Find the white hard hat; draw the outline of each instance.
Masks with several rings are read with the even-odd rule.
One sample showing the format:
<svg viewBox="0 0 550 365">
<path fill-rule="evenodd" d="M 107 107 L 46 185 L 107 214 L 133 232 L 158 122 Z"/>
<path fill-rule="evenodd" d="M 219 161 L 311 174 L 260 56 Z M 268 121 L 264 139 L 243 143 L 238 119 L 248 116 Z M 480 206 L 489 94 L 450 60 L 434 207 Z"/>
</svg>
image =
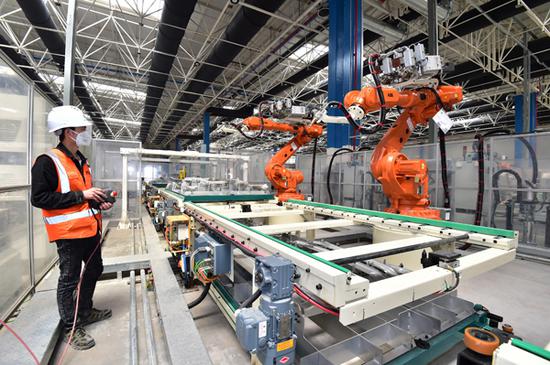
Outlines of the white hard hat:
<svg viewBox="0 0 550 365">
<path fill-rule="evenodd" d="M 54 107 L 49 113 L 47 118 L 47 122 L 48 128 L 50 133 L 54 132 L 56 135 L 60 134 L 62 129 L 66 128 L 75 127 L 86 127 L 91 126 L 94 124 L 86 118 L 84 113 L 80 109 L 75 106 L 69 105 Z"/>
</svg>

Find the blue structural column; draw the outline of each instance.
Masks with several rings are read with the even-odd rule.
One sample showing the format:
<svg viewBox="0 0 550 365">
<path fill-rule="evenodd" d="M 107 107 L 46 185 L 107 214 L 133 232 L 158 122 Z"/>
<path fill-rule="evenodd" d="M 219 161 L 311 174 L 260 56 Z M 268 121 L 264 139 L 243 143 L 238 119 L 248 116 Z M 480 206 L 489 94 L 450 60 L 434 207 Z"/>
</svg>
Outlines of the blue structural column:
<svg viewBox="0 0 550 365">
<path fill-rule="evenodd" d="M 209 112 L 205 112 L 203 116 L 203 151 L 201 152 L 209 153 L 210 151 L 210 114 Z"/>
<path fill-rule="evenodd" d="M 530 95 L 529 106 L 530 106 L 529 119 L 529 123 L 524 123 L 524 115 L 523 110 L 524 106 L 523 99 L 523 95 L 515 95 L 514 99 L 515 111 L 515 134 L 533 132 L 536 127 L 536 101 L 537 93 L 533 91 Z"/>
<path fill-rule="evenodd" d="M 362 0 L 329 0 L 329 55 L 328 78 L 328 101 L 343 101 L 345 95 L 348 91 L 361 88 L 363 57 Z M 327 127 L 327 147 L 337 148 L 353 144 L 354 130 L 347 124 L 329 123 Z M 342 112 L 332 109 L 327 113 L 334 116 L 343 116 Z"/>
</svg>

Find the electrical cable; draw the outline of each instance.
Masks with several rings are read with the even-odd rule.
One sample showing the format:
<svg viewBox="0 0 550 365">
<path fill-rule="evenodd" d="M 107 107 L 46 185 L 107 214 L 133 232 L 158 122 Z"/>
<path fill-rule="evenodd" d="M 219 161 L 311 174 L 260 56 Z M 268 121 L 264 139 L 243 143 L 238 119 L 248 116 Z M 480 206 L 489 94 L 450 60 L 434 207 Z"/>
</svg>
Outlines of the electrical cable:
<svg viewBox="0 0 550 365">
<path fill-rule="evenodd" d="M 257 289 L 254 293 L 243 301 L 240 305 L 238 309 L 243 309 L 251 306 L 253 302 L 255 302 L 261 295 L 262 294 L 261 289 Z"/>
<path fill-rule="evenodd" d="M 36 365 L 40 365 L 40 362 L 35 354 L 30 348 L 24 340 L 10 327 L 7 323 L 0 319 L 0 324 L 6 328 L 24 347 L 31 356 L 33 359 Z"/>
<path fill-rule="evenodd" d="M 312 158 L 311 177 L 311 190 L 312 200 L 315 200 L 315 176 L 316 160 L 316 156 L 317 148 L 318 138 L 315 138 L 314 141 L 313 151 Z"/>
<path fill-rule="evenodd" d="M 441 166 L 442 180 L 444 196 L 444 208 L 450 209 L 450 195 L 448 181 L 447 159 L 446 158 L 446 147 L 445 134 L 440 128 L 438 132 L 439 138 L 439 142 L 441 161 Z"/>
<path fill-rule="evenodd" d="M 453 268 L 446 268 L 449 270 L 454 273 L 455 278 L 455 282 L 453 286 L 449 288 L 446 289 L 445 292 L 450 292 L 454 290 L 459 286 L 460 280 L 460 276 L 458 272 Z"/>
<path fill-rule="evenodd" d="M 500 129 L 489 131 L 482 135 L 479 134 L 474 137 L 478 140 L 478 190 L 475 216 L 474 223 L 476 225 L 480 225 L 482 216 L 484 195 L 485 186 L 484 177 L 485 172 L 484 165 L 484 138 L 489 136 L 508 135 L 513 134 L 508 130 Z M 525 146 L 529 152 L 533 170 L 532 174 L 531 183 L 535 186 L 538 180 L 538 162 L 536 154 L 532 146 L 525 138 L 520 136 L 518 138 Z M 467 248 L 471 246 L 467 244 L 463 247 Z"/>
<path fill-rule="evenodd" d="M 413 90 L 418 91 L 426 90 L 432 92 L 436 100 L 436 104 L 442 109 L 446 110 L 446 107 L 442 101 L 442 100 L 439 94 L 435 88 L 431 87 L 420 87 Z"/>
<path fill-rule="evenodd" d="M 333 204 L 335 202 L 334 201 L 330 185 L 330 179 L 332 167 L 334 160 L 337 156 L 345 153 L 349 153 L 354 152 L 350 149 L 345 147 L 339 149 L 334 152 L 331 158 L 328 166 L 327 175 L 326 185 L 327 187 L 327 192 L 329 196 L 329 204 Z"/>
<path fill-rule="evenodd" d="M 251 136 L 246 134 L 239 125 L 235 124 L 231 124 L 241 135 L 250 140 L 254 140 L 262 136 L 263 133 L 265 128 L 264 127 L 264 119 L 262 109 L 262 107 L 265 102 L 263 101 L 258 104 L 258 112 L 260 120 L 260 129 L 255 134 Z"/>
<path fill-rule="evenodd" d="M 61 365 L 65 357 L 73 337 L 76 327 L 77 320 L 78 316 L 78 311 L 80 299 L 80 290 L 84 274 L 86 270 L 88 264 L 95 254 L 97 250 L 101 245 L 102 241 L 101 233 L 102 229 L 102 225 L 95 214 L 91 216 L 93 216 L 97 223 L 97 233 L 99 236 L 98 242 L 94 249 L 82 268 L 76 290 L 75 306 L 74 311 L 73 323 L 69 337 L 61 356 L 58 361 L 56 365 Z M 18 340 L 27 350 L 31 355 L 37 364 L 40 363 L 36 357 L 36 356 L 29 347 L 4 321 L 0 320 L 0 323 L 6 327 Z"/>
<path fill-rule="evenodd" d="M 102 240 L 101 234 L 102 230 L 102 224 L 95 214 L 91 216 L 93 216 L 97 223 L 97 233 L 99 236 L 98 242 L 94 249 L 82 268 L 81 273 L 78 284 L 77 283 L 74 314 L 72 328 L 69 337 L 62 354 L 57 363 L 57 365 L 61 365 L 65 357 L 75 332 L 78 316 L 78 312 L 80 301 L 80 291 L 83 278 L 85 272 L 88 264 L 94 256 L 98 248 L 101 246 Z"/>
<path fill-rule="evenodd" d="M 334 152 L 329 163 L 327 174 L 326 186 L 329 197 L 330 204 L 333 204 L 334 201 L 330 185 L 330 178 L 332 167 L 332 165 L 336 156 L 341 155 L 348 153 L 357 152 L 366 150 L 370 149 L 368 147 L 364 146 L 365 147 L 361 147 L 356 151 L 354 151 L 348 148 L 344 147 L 339 149 Z"/>
<path fill-rule="evenodd" d="M 379 58 L 381 56 L 378 54 L 370 54 L 368 60 L 368 64 L 370 73 L 372 76 L 375 83 L 375 86 L 379 100 L 380 104 L 379 116 L 379 120 L 378 124 L 371 128 L 366 134 L 371 134 L 376 132 L 381 129 L 384 125 L 386 116 L 385 99 L 382 88 L 381 82 L 378 75 L 378 71 L 374 69 L 374 60 Z"/>
<path fill-rule="evenodd" d="M 56 365 L 61 365 L 65 357 L 73 337 L 76 327 L 80 297 L 80 291 L 82 280 L 88 264 L 95 254 L 98 248 L 101 246 L 102 240 L 101 234 L 102 230 L 102 224 L 95 214 L 91 216 L 93 216 L 97 223 L 97 235 L 99 235 L 98 243 L 97 244 L 82 268 L 76 290 L 75 306 L 74 311 L 73 323 L 69 337 L 61 356 L 58 361 Z M 36 364 L 40 363 L 34 353 L 21 337 L 3 321 L 0 318 L 0 324 L 6 327 L 10 333 L 16 337 L 16 338 L 25 348 L 31 355 Z"/>
<path fill-rule="evenodd" d="M 482 216 L 484 195 L 485 186 L 485 182 L 484 178 L 485 176 L 484 161 L 484 138 L 480 133 L 475 136 L 478 142 L 477 150 L 478 148 L 478 190 L 475 216 L 474 220 L 474 224 L 478 226 L 481 224 L 481 220 Z M 470 247 L 470 244 L 468 244 L 463 247 L 466 249 Z"/>
<path fill-rule="evenodd" d="M 188 308 L 191 309 L 199 304 L 204 300 L 210 290 L 211 284 L 210 282 L 205 285 L 204 286 L 203 290 L 199 296 L 194 300 L 188 304 Z"/>
<path fill-rule="evenodd" d="M 334 316 L 339 316 L 339 312 L 338 309 L 334 308 L 329 308 L 318 302 L 303 292 L 298 286 L 298 285 L 294 284 L 294 289 L 297 295 L 298 295 L 306 301 L 324 312 L 325 312 Z"/>
<path fill-rule="evenodd" d="M 361 132 L 365 128 L 359 125 L 351 116 L 347 110 L 340 101 L 332 101 L 327 104 L 327 108 L 335 108 L 340 110 L 350 125 Z"/>
<path fill-rule="evenodd" d="M 520 175 L 515 171 L 511 169 L 501 169 L 494 174 L 492 180 L 492 185 L 494 189 L 493 196 L 494 196 L 494 200 L 491 215 L 490 223 L 491 227 L 496 227 L 495 220 L 496 210 L 500 202 L 500 197 L 499 188 L 498 184 L 500 176 L 505 173 L 508 173 L 514 176 L 516 180 L 516 184 L 517 192 L 516 199 L 519 204 L 523 201 L 522 196 L 523 192 L 520 190 L 523 188 L 522 179 Z"/>
</svg>

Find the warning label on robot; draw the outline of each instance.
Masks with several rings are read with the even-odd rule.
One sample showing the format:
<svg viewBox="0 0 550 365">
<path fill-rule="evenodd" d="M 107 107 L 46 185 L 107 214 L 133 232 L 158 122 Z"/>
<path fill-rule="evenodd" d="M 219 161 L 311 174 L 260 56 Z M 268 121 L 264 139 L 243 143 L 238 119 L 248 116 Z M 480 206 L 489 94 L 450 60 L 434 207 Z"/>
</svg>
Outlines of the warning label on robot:
<svg viewBox="0 0 550 365">
<path fill-rule="evenodd" d="M 447 114 L 443 109 L 440 109 L 432 118 L 433 120 L 445 134 L 450 130 L 453 125 L 453 123 L 449 116 Z"/>
</svg>

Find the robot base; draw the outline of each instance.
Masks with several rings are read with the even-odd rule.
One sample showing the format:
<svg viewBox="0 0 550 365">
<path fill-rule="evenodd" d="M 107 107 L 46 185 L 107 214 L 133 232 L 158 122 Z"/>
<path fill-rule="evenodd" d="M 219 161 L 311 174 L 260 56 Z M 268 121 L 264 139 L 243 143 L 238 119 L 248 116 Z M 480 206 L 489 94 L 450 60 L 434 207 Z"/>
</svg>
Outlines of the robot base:
<svg viewBox="0 0 550 365">
<path fill-rule="evenodd" d="M 431 219 L 435 219 L 437 220 L 441 219 L 440 211 L 436 209 L 422 208 L 421 209 L 417 208 L 402 208 L 398 210 L 394 208 L 386 208 L 384 212 L 399 214 L 409 216 L 413 216 Z"/>
<path fill-rule="evenodd" d="M 277 197 L 280 202 L 285 202 L 289 200 L 289 199 L 300 200 L 304 200 L 305 198 L 306 197 L 302 194 L 295 192 L 283 192 L 277 194 Z"/>
</svg>

